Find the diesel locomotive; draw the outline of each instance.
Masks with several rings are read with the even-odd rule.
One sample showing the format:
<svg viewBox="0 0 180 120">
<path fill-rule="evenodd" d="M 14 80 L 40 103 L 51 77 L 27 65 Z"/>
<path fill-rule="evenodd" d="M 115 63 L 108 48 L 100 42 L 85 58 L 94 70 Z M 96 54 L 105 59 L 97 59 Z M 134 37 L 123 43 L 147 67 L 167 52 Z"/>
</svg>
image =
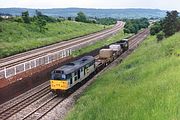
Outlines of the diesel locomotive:
<svg viewBox="0 0 180 120">
<path fill-rule="evenodd" d="M 95 63 L 95 58 L 91 56 L 86 56 L 82 58 L 73 62 L 67 64 L 55 70 L 51 73 L 51 78 L 50 82 L 51 86 L 51 90 L 56 93 L 59 94 L 68 90 L 86 78 L 95 71 L 96 68 Z"/>
</svg>

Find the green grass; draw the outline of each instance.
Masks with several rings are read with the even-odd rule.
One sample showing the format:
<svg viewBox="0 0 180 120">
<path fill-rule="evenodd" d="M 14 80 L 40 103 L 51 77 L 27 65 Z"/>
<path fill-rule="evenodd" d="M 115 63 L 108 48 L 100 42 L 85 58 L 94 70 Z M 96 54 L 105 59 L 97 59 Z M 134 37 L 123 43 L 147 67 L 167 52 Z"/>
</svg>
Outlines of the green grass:
<svg viewBox="0 0 180 120">
<path fill-rule="evenodd" d="M 80 36 L 98 31 L 104 29 L 104 26 L 102 25 L 93 24 L 81 23 L 66 21 L 59 23 L 48 23 L 46 27 L 48 28 L 48 31 L 44 32 L 46 33 L 42 33 L 38 32 L 37 27 L 33 24 L 26 24 L 14 22 L 6 21 L 2 21 L 4 22 L 0 22 L 0 58 L 4 57 L 18 53 L 22 52 L 39 47 L 54 43 L 71 38 Z M 109 27 L 111 26 L 106 26 L 106 28 Z"/>
<path fill-rule="evenodd" d="M 68 115 L 66 119 L 69 120 L 179 120 L 180 118 L 180 56 L 173 54 L 180 50 L 180 33 L 179 33 L 159 43 L 156 42 L 156 38 L 152 36 L 147 39 L 142 45 L 121 64 L 110 70 L 106 71 L 103 75 L 99 76 L 95 82 L 88 88 Z"/>
<path fill-rule="evenodd" d="M 124 34 L 124 33 L 122 30 L 120 31 L 116 34 L 106 39 L 104 39 L 95 43 L 96 44 L 90 45 L 88 46 L 79 50 L 73 52 L 73 56 L 77 56 L 81 55 L 85 53 L 87 53 L 94 50 L 98 48 L 100 48 L 106 45 L 108 45 L 112 43 L 116 42 L 124 38 L 131 36 L 131 34 Z"/>
</svg>

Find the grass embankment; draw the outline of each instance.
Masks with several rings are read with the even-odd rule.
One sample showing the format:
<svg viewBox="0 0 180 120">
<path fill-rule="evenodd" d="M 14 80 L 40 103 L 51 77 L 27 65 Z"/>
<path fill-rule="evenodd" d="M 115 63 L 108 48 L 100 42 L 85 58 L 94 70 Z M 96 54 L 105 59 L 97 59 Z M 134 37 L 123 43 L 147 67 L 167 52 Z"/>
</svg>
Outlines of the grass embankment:
<svg viewBox="0 0 180 120">
<path fill-rule="evenodd" d="M 100 48 L 106 45 L 108 45 L 112 43 L 116 42 L 124 38 L 131 36 L 131 34 L 124 34 L 124 33 L 122 30 L 120 31 L 116 34 L 106 39 L 104 39 L 95 43 L 96 44 L 90 45 L 88 46 L 79 50 L 73 52 L 73 56 L 77 56 L 81 55 L 85 53 L 87 53 L 94 50 L 98 48 Z"/>
<path fill-rule="evenodd" d="M 114 68 L 105 72 L 103 75 L 99 76 L 95 82 L 88 88 L 82 96 L 77 102 L 75 106 L 69 114 L 66 119 L 71 120 L 71 119 L 75 120 L 178 120 L 180 117 L 180 56 L 177 55 L 177 52 L 180 51 L 180 33 L 177 34 L 159 43 L 156 42 L 155 37 L 150 37 L 131 55 L 121 64 Z"/>
<path fill-rule="evenodd" d="M 54 43 L 71 38 L 80 36 L 98 31 L 103 30 L 105 26 L 101 25 L 94 24 L 80 23 L 67 21 L 55 23 L 48 23 L 46 27 L 49 28 L 47 29 L 49 30 L 44 33 L 39 32 L 34 24 L 27 24 L 14 22 L 6 21 L 2 21 L 4 22 L 0 22 L 0 58 L 4 57 L 18 53 L 22 52 L 39 47 Z M 109 27 L 111 26 L 106 26 L 106 28 Z"/>
</svg>

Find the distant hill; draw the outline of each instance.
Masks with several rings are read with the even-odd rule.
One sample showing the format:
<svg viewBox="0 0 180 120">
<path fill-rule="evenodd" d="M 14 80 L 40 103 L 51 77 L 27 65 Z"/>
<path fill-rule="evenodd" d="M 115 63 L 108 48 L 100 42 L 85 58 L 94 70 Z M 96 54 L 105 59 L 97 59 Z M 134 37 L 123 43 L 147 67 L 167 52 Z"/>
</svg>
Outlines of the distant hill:
<svg viewBox="0 0 180 120">
<path fill-rule="evenodd" d="M 164 11 L 157 9 L 94 9 L 76 8 L 55 8 L 53 9 L 38 9 L 40 11 L 44 14 L 50 16 L 57 17 L 61 16 L 63 17 L 67 17 L 72 16 L 70 17 L 75 17 L 78 12 L 80 11 L 84 12 L 87 16 L 94 17 L 102 18 L 103 17 L 121 18 L 139 18 L 144 17 L 149 18 L 153 17 L 154 18 L 161 18 L 165 16 L 166 15 L 166 11 Z M 27 11 L 27 9 L 32 17 L 35 13 L 35 11 L 36 9 L 18 8 L 0 8 L 0 13 L 12 14 L 13 16 L 18 15 L 19 17 L 23 11 Z"/>
</svg>

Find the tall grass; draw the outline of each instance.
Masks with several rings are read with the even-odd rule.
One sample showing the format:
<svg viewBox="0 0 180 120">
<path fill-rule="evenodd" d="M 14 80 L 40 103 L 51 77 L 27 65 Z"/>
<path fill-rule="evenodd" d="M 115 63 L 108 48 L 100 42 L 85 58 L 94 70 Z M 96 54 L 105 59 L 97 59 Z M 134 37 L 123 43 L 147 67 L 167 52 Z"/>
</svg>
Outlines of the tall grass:
<svg viewBox="0 0 180 120">
<path fill-rule="evenodd" d="M 131 55 L 120 65 L 112 69 L 107 71 L 102 75 L 88 88 L 68 115 L 66 119 L 71 120 L 71 119 L 76 120 L 179 120 L 180 118 L 180 57 L 173 53 L 180 50 L 180 33 L 177 34 L 159 43 L 156 42 L 155 37 L 150 37 Z"/>
<path fill-rule="evenodd" d="M 66 21 L 57 23 L 48 23 L 46 27 L 49 28 L 47 29 L 49 30 L 44 33 L 40 33 L 37 29 L 37 28 L 33 23 L 31 24 L 26 24 L 14 22 L 6 21 L 2 21 L 4 22 L 0 22 L 0 58 L 15 54 L 21 52 L 22 52 L 39 47 L 54 43 L 71 38 L 80 36 L 98 31 L 103 30 L 104 28 L 104 26 L 95 24 L 81 23 Z M 110 26 L 105 26 L 106 28 Z"/>
</svg>

